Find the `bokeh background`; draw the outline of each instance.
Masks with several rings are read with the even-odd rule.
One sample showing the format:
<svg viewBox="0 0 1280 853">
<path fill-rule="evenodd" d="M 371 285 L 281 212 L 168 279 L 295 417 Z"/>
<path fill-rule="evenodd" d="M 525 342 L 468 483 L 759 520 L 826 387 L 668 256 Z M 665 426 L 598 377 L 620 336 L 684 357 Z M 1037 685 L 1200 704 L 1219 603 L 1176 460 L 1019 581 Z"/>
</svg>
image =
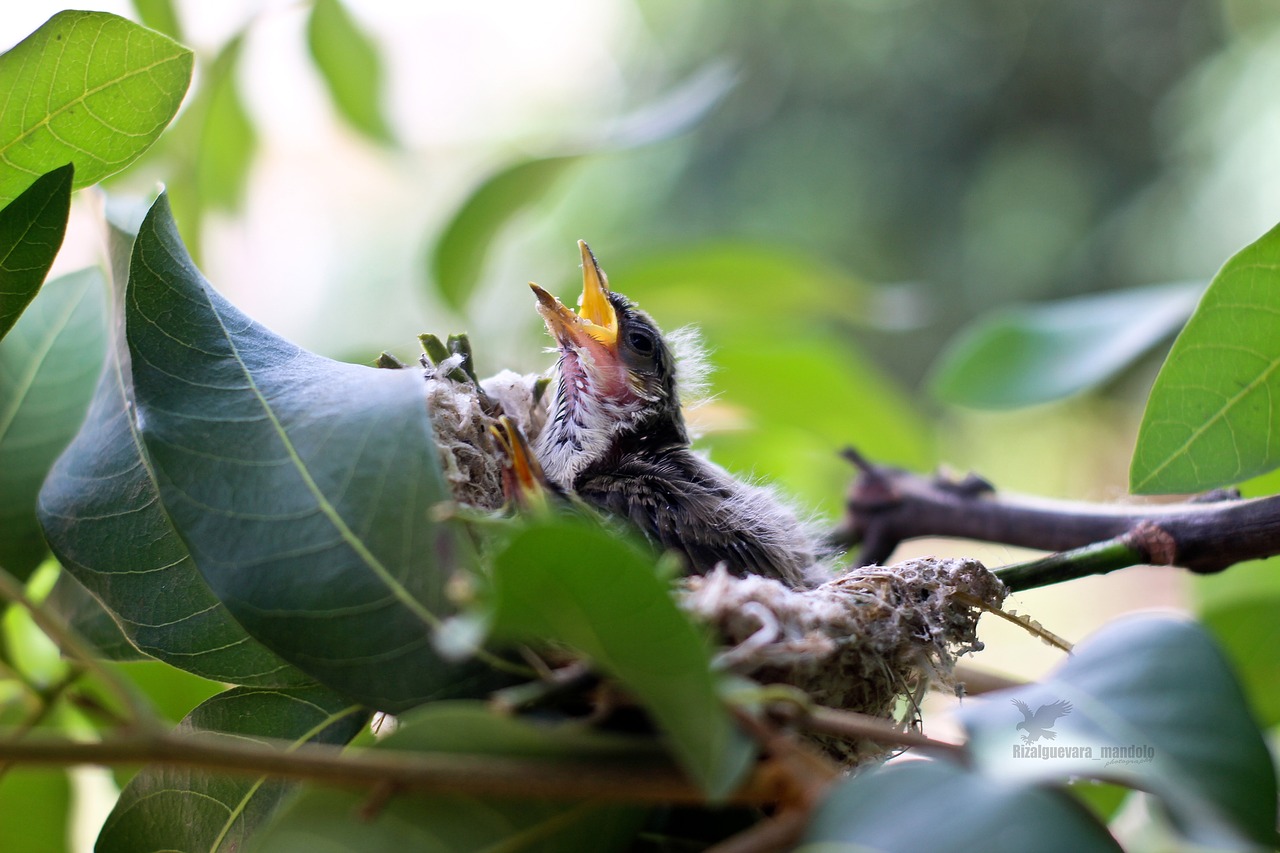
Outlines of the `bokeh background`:
<svg viewBox="0 0 1280 853">
<path fill-rule="evenodd" d="M 314 32 L 310 2 L 88 3 L 165 29 L 198 51 L 196 80 L 184 111 L 155 150 L 105 188 L 116 197 L 144 196 L 167 184 L 184 234 L 209 279 L 250 315 L 311 350 L 368 364 L 384 349 L 412 362 L 418 333 L 470 332 L 480 372 L 543 370 L 550 364 L 527 280 L 570 298 L 578 279 L 575 239 L 588 239 L 614 284 L 670 327 L 699 325 L 711 355 L 715 396 L 692 412 L 713 458 L 738 472 L 775 482 L 819 518 L 834 519 L 851 473 L 835 452 L 850 443 L 875 460 L 926 470 L 940 464 L 979 471 L 1003 489 L 1060 497 L 1125 501 L 1128 460 L 1142 404 L 1169 336 L 1150 333 L 1134 357 L 1060 400 L 989 408 L 978 394 L 940 393 L 936 379 L 965 329 L 1013 305 L 1053 304 L 1064 299 L 1172 281 L 1204 285 L 1230 255 L 1280 221 L 1280 7 L 1246 0 L 574 0 L 467 2 L 344 1 L 327 32 Z M 1142 568 L 1019 597 L 1013 605 L 1073 641 L 1113 615 L 1133 608 L 1223 606 L 1252 594 L 1267 566 L 1197 583 L 1175 572 Z M 987 624 L 984 666 L 1034 678 L 1060 656 L 1004 625 Z M 82 194 L 60 269 L 71 270 L 98 257 L 95 200 Z M 14 44 L 63 6 L 28 0 L 0 15 L 0 45 Z M 930 541 L 908 550 L 974 554 L 995 565 L 1024 557 L 1012 549 Z M 1079 320 L 1059 327 L 1058 372 L 1070 375 L 1089 350 L 1069 346 Z M 1123 311 L 1111 308 L 1109 341 L 1131 334 Z M 1011 348 L 1001 359 L 1017 368 L 1023 353 Z"/>
</svg>

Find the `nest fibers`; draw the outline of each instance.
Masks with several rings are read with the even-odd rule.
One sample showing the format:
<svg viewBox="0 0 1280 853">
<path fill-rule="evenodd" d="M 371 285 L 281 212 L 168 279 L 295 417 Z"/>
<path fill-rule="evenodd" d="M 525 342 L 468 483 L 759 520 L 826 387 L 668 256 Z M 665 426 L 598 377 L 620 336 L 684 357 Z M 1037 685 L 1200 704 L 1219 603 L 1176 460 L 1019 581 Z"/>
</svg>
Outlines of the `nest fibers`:
<svg viewBox="0 0 1280 853">
<path fill-rule="evenodd" d="M 732 671 L 762 683 L 785 683 L 799 688 L 820 704 L 891 719 L 901 698 L 913 697 L 929 683 L 951 685 L 957 656 L 983 648 L 975 633 L 982 609 L 998 609 L 1007 593 L 1002 582 L 976 560 L 953 558 L 918 558 L 887 567 L 873 566 L 854 569 L 809 589 L 794 589 L 778 581 L 760 576 L 737 577 L 723 570 L 684 579 L 676 597 L 682 608 L 715 631 L 723 650 L 718 663 Z M 445 474 L 457 503 L 494 510 L 503 504 L 500 453 L 488 431 L 494 420 L 486 413 L 474 385 L 445 378 L 455 364 L 444 363 L 426 372 L 427 399 Z M 533 440 L 546 417 L 534 393 L 537 378 L 505 371 L 481 383 L 484 393 Z M 846 758 L 858 758 L 851 750 L 828 741 L 827 745 Z"/>
<path fill-rule="evenodd" d="M 1004 584 L 976 560 L 955 558 L 916 558 L 889 567 L 871 566 L 854 569 L 813 589 L 795 590 L 775 580 L 756 576 L 736 577 L 722 570 L 686 579 L 678 599 L 685 610 L 716 630 L 721 641 L 730 647 L 719 655 L 721 665 L 761 683 L 786 683 L 802 689 L 815 703 L 890 719 L 900 698 L 914 696 L 930 682 L 951 686 L 957 656 L 983 648 L 975 633 L 982 609 L 998 609 L 1006 594 Z M 842 757 L 855 757 L 841 748 Z"/>
</svg>

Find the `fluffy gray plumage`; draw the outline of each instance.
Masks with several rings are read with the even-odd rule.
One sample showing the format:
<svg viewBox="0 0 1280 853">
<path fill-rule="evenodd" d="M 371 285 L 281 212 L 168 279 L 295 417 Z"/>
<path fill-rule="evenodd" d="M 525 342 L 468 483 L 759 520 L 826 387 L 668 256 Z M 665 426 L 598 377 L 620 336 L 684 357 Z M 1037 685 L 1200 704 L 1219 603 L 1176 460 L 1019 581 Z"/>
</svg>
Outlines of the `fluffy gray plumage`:
<svg viewBox="0 0 1280 853">
<path fill-rule="evenodd" d="M 721 564 L 735 574 L 757 574 L 776 578 L 796 587 L 813 585 L 819 552 L 804 523 L 769 490 L 737 479 L 692 451 L 678 392 L 676 359 L 653 320 L 621 294 L 607 293 L 617 316 L 617 342 L 612 349 L 558 329 L 545 310 L 549 328 L 557 338 L 559 357 L 554 373 L 546 423 L 538 438 L 535 452 L 549 480 L 595 506 L 630 521 L 657 545 L 683 555 L 689 572 L 702 574 Z"/>
</svg>

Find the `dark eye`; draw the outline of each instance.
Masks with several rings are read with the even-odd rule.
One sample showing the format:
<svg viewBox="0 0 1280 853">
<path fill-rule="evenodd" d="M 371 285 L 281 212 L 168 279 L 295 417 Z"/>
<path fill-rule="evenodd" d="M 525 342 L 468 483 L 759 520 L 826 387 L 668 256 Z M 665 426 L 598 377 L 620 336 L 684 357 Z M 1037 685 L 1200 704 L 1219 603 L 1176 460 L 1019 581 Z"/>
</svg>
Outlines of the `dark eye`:
<svg viewBox="0 0 1280 853">
<path fill-rule="evenodd" d="M 637 331 L 631 331 L 628 336 L 628 341 L 632 349 L 641 355 L 651 355 L 654 351 L 655 346 L 652 337 L 645 333 Z"/>
</svg>

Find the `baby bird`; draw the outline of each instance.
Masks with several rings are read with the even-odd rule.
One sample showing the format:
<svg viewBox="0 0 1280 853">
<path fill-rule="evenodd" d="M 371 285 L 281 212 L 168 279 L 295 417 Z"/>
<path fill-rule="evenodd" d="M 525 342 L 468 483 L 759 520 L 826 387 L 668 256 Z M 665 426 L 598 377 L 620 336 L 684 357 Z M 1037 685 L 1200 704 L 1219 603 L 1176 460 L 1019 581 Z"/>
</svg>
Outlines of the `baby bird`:
<svg viewBox="0 0 1280 853">
<path fill-rule="evenodd" d="M 796 588 L 821 582 L 814 567 L 822 556 L 803 524 L 766 489 L 743 482 L 693 452 L 681 408 L 674 353 L 653 320 L 623 295 L 609 291 L 606 277 L 586 243 L 579 241 L 583 272 L 583 292 L 577 314 L 536 284 L 530 284 L 538 300 L 537 308 L 557 346 L 559 358 L 553 373 L 546 423 L 537 439 L 535 452 L 548 481 L 594 506 L 631 522 L 653 542 L 682 556 L 690 573 L 705 573 L 722 564 L 734 574 L 757 574 L 779 579 Z"/>
</svg>

